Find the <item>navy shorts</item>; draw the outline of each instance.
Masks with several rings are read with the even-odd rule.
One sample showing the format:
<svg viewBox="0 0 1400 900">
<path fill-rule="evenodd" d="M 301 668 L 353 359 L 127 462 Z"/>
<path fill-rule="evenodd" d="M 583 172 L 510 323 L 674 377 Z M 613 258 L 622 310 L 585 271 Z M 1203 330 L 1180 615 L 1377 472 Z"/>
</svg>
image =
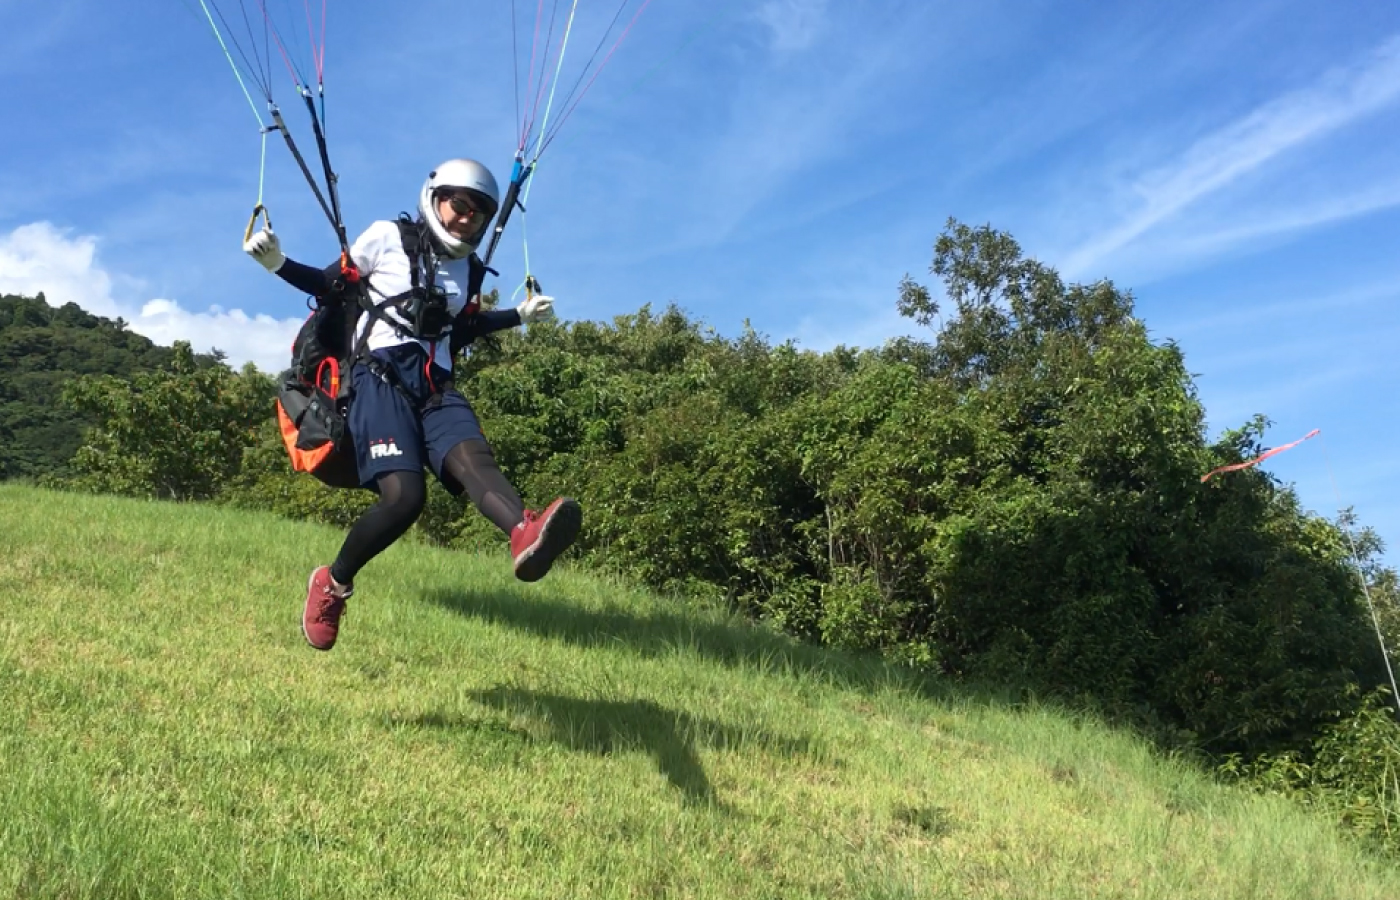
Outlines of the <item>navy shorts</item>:
<svg viewBox="0 0 1400 900">
<path fill-rule="evenodd" d="M 422 471 L 427 464 L 441 481 L 444 457 L 456 444 L 468 440 L 485 440 L 475 413 L 462 395 L 451 388 L 442 394 L 440 403 L 416 411 L 414 406 L 423 407 L 433 391 L 428 379 L 440 386 L 450 373 L 434 365 L 430 373 L 425 370 L 426 355 L 415 343 L 373 352 L 373 357 L 394 373 L 404 392 L 382 379 L 363 363 L 355 366 L 352 375 L 353 397 L 348 409 L 348 424 L 354 442 L 359 480 L 364 487 L 371 488 L 379 475 L 395 471 Z"/>
</svg>

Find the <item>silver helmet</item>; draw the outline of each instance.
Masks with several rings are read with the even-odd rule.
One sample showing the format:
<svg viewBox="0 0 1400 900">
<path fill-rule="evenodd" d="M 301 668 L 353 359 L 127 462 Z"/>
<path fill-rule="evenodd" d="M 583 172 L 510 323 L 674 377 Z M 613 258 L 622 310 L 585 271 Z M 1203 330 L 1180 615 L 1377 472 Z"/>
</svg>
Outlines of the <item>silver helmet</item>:
<svg viewBox="0 0 1400 900">
<path fill-rule="evenodd" d="M 470 255 L 476 249 L 496 214 L 500 201 L 499 190 L 495 178 L 485 166 L 474 160 L 460 158 L 445 161 L 429 173 L 420 193 L 419 212 L 444 255 L 454 259 Z M 438 201 L 445 195 L 455 196 L 472 211 L 472 232 L 464 238 L 448 232 L 438 213 Z"/>
</svg>

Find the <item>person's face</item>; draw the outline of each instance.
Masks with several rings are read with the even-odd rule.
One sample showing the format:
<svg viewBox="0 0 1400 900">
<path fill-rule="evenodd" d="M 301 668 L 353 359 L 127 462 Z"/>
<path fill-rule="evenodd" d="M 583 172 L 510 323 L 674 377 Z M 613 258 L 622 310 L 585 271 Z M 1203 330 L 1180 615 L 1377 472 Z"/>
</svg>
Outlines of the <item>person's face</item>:
<svg viewBox="0 0 1400 900">
<path fill-rule="evenodd" d="M 445 193 L 438 199 L 438 215 L 445 229 L 456 238 L 463 240 L 471 240 L 484 232 L 487 226 L 488 213 L 480 208 L 477 202 L 470 195 Z"/>
</svg>

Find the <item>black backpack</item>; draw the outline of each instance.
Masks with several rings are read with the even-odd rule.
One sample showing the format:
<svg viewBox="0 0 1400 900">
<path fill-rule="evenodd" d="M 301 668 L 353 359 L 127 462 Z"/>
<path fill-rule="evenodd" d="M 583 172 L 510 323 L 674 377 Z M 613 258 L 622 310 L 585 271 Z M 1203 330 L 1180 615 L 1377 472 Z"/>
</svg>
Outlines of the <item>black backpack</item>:
<svg viewBox="0 0 1400 900">
<path fill-rule="evenodd" d="M 403 247 L 409 259 L 413 290 L 376 304 L 371 299 L 366 281 L 347 259 L 326 293 L 315 298 L 316 304 L 293 341 L 291 364 L 279 377 L 276 411 L 283 442 L 294 470 L 307 472 L 331 487 L 355 488 L 360 486 L 355 452 L 346 417 L 350 400 L 350 375 L 352 366 L 369 358 L 364 346 L 370 329 L 356 342 L 355 333 L 362 314 L 385 320 L 401 331 L 403 327 L 384 315 L 384 309 L 432 292 L 436 262 L 424 252 L 425 244 L 419 225 L 404 213 L 397 220 Z M 471 257 L 465 307 L 454 319 L 454 331 L 464 330 L 465 322 L 479 310 L 480 293 L 488 269 L 474 253 Z M 427 256 L 427 286 L 420 284 L 420 262 Z M 460 345 L 452 341 L 454 356 Z"/>
</svg>

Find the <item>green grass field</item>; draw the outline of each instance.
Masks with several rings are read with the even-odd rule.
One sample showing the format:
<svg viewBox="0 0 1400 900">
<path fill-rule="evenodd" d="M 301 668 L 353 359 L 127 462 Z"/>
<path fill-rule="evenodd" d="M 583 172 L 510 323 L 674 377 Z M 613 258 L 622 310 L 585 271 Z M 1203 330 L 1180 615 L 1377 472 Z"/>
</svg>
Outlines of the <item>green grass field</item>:
<svg viewBox="0 0 1400 900">
<path fill-rule="evenodd" d="M 68 495 L 0 484 L 0 898 L 736 898 L 1117 898 L 1329 900 L 1400 897 L 1400 874 L 1285 802 L 1220 787 L 1125 735 L 1050 709 L 1013 707 L 951 687 L 930 687 L 876 664 L 802 647 L 716 613 L 663 601 L 605 579 L 562 568 L 534 586 L 512 580 L 505 551 L 482 557 L 401 543 L 362 572 L 335 650 L 321 654 L 304 645 L 297 619 L 309 569 L 334 557 L 339 531 L 235 510 Z"/>
</svg>

